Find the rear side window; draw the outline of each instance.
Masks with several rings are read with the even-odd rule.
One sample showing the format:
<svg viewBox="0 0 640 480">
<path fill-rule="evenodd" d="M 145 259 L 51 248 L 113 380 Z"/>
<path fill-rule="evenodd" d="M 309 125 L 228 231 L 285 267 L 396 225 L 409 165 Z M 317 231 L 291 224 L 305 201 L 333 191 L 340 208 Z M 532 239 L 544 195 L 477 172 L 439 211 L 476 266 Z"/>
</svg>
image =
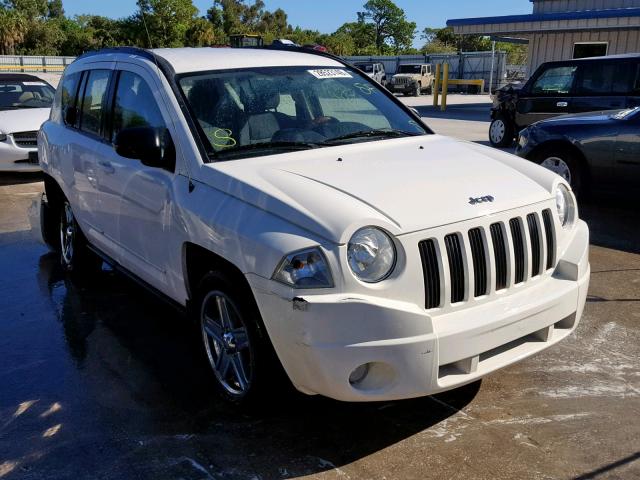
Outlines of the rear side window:
<svg viewBox="0 0 640 480">
<path fill-rule="evenodd" d="M 110 70 L 90 70 L 85 85 L 81 111 L 80 129 L 85 132 L 97 135 L 101 134 L 102 125 L 105 109 L 105 103 L 110 74 Z"/>
<path fill-rule="evenodd" d="M 113 115 L 113 121 L 112 140 L 114 140 L 117 133 L 124 129 L 136 127 L 165 127 L 165 123 L 155 99 L 148 85 L 139 75 L 126 71 L 122 71 L 119 76 L 116 92 Z"/>
<path fill-rule="evenodd" d="M 75 107 L 77 90 L 78 90 L 78 86 L 81 76 L 81 72 L 76 73 L 65 76 L 60 89 L 60 106 L 61 118 L 64 120 L 68 107 Z"/>
<path fill-rule="evenodd" d="M 581 95 L 592 95 L 629 94 L 633 89 L 633 85 L 636 79 L 637 71 L 637 65 L 629 62 L 619 62 L 615 63 L 597 63 L 583 67 L 577 87 L 577 93 Z"/>
<path fill-rule="evenodd" d="M 531 93 L 542 95 L 557 95 L 568 94 L 571 90 L 577 70 L 577 66 L 564 66 L 550 67 L 541 74 L 534 83 L 531 89 Z"/>
</svg>

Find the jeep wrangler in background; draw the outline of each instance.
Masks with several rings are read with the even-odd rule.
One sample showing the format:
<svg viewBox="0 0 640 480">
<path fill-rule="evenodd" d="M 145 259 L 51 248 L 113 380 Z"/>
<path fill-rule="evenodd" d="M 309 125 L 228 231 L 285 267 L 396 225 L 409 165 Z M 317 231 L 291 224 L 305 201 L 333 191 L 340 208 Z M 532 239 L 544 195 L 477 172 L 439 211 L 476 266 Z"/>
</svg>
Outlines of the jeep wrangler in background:
<svg viewBox="0 0 640 480">
<path fill-rule="evenodd" d="M 401 93 L 405 95 L 419 96 L 422 92 L 431 93 L 434 80 L 431 64 L 403 64 L 398 67 L 397 73 L 393 75 L 388 86 L 389 90 L 394 93 Z"/>
</svg>

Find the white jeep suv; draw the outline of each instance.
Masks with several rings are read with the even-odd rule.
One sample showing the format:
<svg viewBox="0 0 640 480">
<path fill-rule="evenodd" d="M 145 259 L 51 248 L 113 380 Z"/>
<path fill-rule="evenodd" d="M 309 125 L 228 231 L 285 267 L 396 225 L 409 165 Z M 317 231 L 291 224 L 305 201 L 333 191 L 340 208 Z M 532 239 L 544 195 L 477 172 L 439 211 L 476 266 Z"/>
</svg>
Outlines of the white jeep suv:
<svg viewBox="0 0 640 480">
<path fill-rule="evenodd" d="M 50 118 L 40 130 L 38 143 L 46 190 L 42 208 L 43 238 L 59 251 L 65 268 L 87 274 L 104 260 L 187 311 L 199 324 L 203 348 L 220 391 L 231 401 L 245 401 L 270 388 L 276 369 L 283 369 L 297 390 L 347 401 L 389 400 L 426 395 L 461 386 L 555 344 L 575 330 L 583 310 L 589 281 L 588 228 L 578 217 L 574 196 L 562 178 L 541 167 L 501 151 L 433 134 L 410 109 L 358 70 L 329 55 L 294 49 L 162 49 L 150 51 L 126 48 L 87 54 L 68 67 L 58 89 Z"/>
</svg>

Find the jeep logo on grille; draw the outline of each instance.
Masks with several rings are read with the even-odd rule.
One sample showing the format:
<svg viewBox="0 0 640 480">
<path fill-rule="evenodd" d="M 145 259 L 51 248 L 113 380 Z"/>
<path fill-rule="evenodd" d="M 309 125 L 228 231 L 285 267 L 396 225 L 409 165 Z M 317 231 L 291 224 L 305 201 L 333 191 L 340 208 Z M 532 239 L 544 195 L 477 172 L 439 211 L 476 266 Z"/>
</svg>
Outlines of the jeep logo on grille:
<svg viewBox="0 0 640 480">
<path fill-rule="evenodd" d="M 469 197 L 469 204 L 474 205 L 487 202 L 492 202 L 494 201 L 494 197 L 490 195 L 486 195 L 488 196 L 476 197 Z"/>
</svg>

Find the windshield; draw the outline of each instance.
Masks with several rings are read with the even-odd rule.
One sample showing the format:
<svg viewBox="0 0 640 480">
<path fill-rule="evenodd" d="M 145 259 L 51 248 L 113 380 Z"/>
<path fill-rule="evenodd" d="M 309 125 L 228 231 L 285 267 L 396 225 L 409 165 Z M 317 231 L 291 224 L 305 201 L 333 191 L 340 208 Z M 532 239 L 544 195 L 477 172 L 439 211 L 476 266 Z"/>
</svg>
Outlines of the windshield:
<svg viewBox="0 0 640 480">
<path fill-rule="evenodd" d="M 398 73 L 413 74 L 420 74 L 421 70 L 421 65 L 400 65 L 398 68 Z"/>
<path fill-rule="evenodd" d="M 361 70 L 367 73 L 369 73 L 373 72 L 373 64 L 356 64 L 355 66 Z"/>
<path fill-rule="evenodd" d="M 200 127 L 200 133 L 210 156 L 219 160 L 280 153 L 284 150 L 321 147 L 395 137 L 427 134 L 427 130 L 412 116 L 394 102 L 374 84 L 349 68 L 303 67 L 270 67 L 180 75 L 178 81 L 192 112 Z"/>
<path fill-rule="evenodd" d="M 19 81 L 21 80 L 6 81 L 0 80 L 0 110 L 23 108 L 50 108 L 55 94 L 55 90 L 50 85 L 43 81 Z"/>
<path fill-rule="evenodd" d="M 633 107 L 635 108 L 626 109 L 618 112 L 612 115 L 611 114 L 611 118 L 618 120 L 627 120 L 633 117 L 639 112 L 640 112 L 640 107 Z"/>
</svg>

